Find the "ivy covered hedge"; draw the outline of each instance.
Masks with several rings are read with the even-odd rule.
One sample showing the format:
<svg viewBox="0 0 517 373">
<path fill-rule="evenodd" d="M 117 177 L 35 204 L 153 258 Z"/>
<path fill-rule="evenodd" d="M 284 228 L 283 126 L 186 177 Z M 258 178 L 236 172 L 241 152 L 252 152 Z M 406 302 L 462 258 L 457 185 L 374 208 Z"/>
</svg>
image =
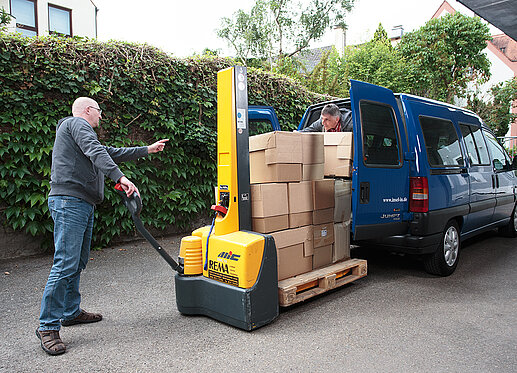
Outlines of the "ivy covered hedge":
<svg viewBox="0 0 517 373">
<path fill-rule="evenodd" d="M 233 64 L 231 59 L 207 58 L 176 59 L 148 45 L 113 42 L 104 43 L 76 38 L 47 37 L 29 38 L 0 33 L 0 216 L 0 221 L 5 221 L 11 228 L 47 238 L 50 243 L 52 224 L 46 202 L 49 189 L 51 154 L 57 120 L 70 114 L 72 102 L 79 96 L 89 96 L 98 101 L 103 111 L 99 133 L 100 142 L 114 146 L 147 145 L 162 137 L 171 139 L 164 152 L 133 162 L 124 163 L 120 168 L 140 189 L 144 203 L 143 222 L 148 227 L 178 231 L 186 230 L 194 220 L 208 215 L 216 178 L 216 72 Z M 286 78 L 248 69 L 249 104 L 271 105 L 275 108 L 283 129 L 295 129 L 307 105 L 323 99 Z M 96 210 L 94 240 L 95 246 L 102 246 L 121 235 L 133 234 L 133 225 L 118 196 L 114 192 L 111 180 L 106 180 L 105 200 Z"/>
</svg>

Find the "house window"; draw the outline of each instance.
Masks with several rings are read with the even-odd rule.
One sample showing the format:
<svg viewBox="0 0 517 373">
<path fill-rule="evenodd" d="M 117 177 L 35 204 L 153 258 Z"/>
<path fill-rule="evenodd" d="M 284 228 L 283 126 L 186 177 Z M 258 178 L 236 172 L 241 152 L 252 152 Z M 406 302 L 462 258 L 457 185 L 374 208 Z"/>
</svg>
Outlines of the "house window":
<svg viewBox="0 0 517 373">
<path fill-rule="evenodd" d="M 16 31 L 26 36 L 35 36 L 38 34 L 37 27 L 37 19 L 36 0 L 11 0 L 11 12 L 12 16 L 16 18 Z"/>
<path fill-rule="evenodd" d="M 49 33 L 55 33 L 68 36 L 72 36 L 72 29 L 71 10 L 69 9 L 54 5 L 48 4 L 49 24 Z"/>
</svg>

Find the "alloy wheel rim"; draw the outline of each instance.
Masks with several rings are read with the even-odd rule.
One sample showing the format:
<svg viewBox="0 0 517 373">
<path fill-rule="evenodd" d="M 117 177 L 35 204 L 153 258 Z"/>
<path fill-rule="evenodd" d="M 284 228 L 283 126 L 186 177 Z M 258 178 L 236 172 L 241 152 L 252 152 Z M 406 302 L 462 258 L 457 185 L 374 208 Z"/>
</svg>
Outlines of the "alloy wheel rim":
<svg viewBox="0 0 517 373">
<path fill-rule="evenodd" d="M 458 255 L 459 247 L 459 240 L 458 233 L 454 226 L 449 227 L 444 236 L 443 248 L 444 250 L 444 257 L 445 261 L 448 266 L 453 266 L 456 261 Z"/>
</svg>

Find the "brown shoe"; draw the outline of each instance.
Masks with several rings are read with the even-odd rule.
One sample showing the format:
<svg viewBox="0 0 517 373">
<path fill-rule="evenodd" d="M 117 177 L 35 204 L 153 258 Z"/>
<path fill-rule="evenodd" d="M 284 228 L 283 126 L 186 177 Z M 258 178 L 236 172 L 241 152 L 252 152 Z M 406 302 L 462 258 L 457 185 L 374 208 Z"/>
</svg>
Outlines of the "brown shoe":
<svg viewBox="0 0 517 373">
<path fill-rule="evenodd" d="M 62 354 L 66 352 L 66 347 L 60 338 L 59 331 L 55 330 L 40 331 L 38 328 L 36 332 L 37 337 L 41 340 L 41 346 L 44 351 L 51 355 L 58 355 Z"/>
<path fill-rule="evenodd" d="M 81 310 L 81 311 L 78 316 L 77 315 L 74 319 L 68 320 L 62 320 L 61 323 L 62 326 L 70 326 L 78 324 L 91 323 L 98 322 L 102 320 L 102 315 L 100 314 L 94 313 L 90 313 L 83 310 Z"/>
</svg>

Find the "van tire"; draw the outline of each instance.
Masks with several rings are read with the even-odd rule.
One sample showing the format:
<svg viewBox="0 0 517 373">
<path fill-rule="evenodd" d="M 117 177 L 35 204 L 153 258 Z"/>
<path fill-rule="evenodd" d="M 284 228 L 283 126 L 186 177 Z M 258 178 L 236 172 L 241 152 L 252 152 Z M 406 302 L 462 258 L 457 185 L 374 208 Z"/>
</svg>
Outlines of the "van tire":
<svg viewBox="0 0 517 373">
<path fill-rule="evenodd" d="M 455 220 L 450 220 L 447 224 L 444 230 L 441 241 L 435 253 L 429 255 L 424 258 L 424 263 L 425 269 L 428 273 L 441 276 L 450 276 L 455 270 L 459 261 L 460 241 L 460 237 L 458 225 Z"/>
<path fill-rule="evenodd" d="M 514 238 L 512 237 L 517 237 L 517 217 L 516 212 L 517 204 L 516 204 L 510 217 L 510 221 L 509 222 L 506 226 L 499 228 L 499 233 L 503 235 L 504 236 Z"/>
</svg>

